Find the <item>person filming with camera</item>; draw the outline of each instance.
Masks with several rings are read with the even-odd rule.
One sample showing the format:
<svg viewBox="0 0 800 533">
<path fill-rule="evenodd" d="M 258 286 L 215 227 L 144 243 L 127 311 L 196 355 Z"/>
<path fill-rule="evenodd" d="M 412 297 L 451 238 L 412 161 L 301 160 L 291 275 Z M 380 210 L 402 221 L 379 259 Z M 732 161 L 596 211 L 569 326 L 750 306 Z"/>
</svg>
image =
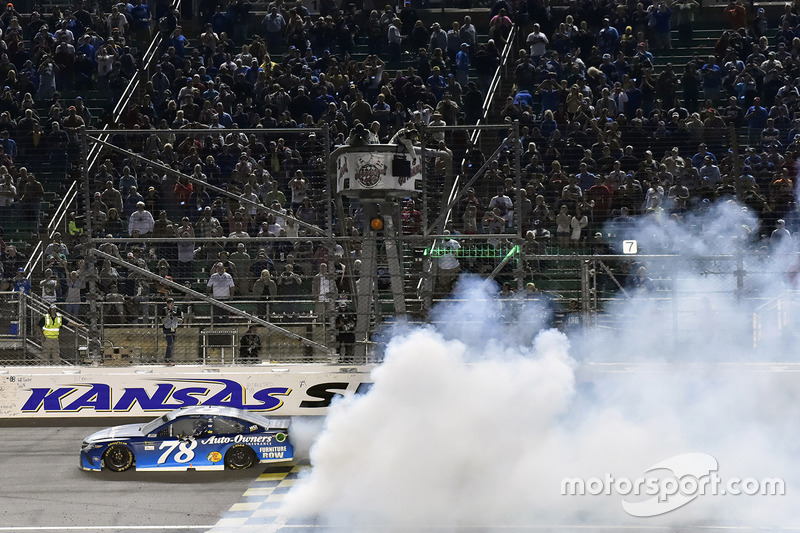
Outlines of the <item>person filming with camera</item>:
<svg viewBox="0 0 800 533">
<path fill-rule="evenodd" d="M 173 351 L 176 338 L 177 329 L 182 321 L 180 309 L 176 306 L 173 298 L 166 299 L 166 306 L 164 312 L 164 317 L 162 321 L 162 325 L 166 340 L 166 350 L 164 362 L 168 365 L 172 365 Z"/>
</svg>

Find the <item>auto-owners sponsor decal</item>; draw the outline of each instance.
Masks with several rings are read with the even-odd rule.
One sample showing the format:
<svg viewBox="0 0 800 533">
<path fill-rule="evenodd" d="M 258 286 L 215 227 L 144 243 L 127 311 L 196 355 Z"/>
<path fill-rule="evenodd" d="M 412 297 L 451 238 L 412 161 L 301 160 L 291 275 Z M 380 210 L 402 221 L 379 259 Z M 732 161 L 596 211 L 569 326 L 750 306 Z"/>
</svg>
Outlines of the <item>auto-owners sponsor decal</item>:
<svg viewBox="0 0 800 533">
<path fill-rule="evenodd" d="M 244 435 L 238 434 L 233 437 L 225 436 L 212 436 L 200 441 L 202 445 L 215 444 L 219 444 L 240 443 L 260 445 L 260 444 L 269 445 L 274 437 L 271 435 Z"/>
</svg>

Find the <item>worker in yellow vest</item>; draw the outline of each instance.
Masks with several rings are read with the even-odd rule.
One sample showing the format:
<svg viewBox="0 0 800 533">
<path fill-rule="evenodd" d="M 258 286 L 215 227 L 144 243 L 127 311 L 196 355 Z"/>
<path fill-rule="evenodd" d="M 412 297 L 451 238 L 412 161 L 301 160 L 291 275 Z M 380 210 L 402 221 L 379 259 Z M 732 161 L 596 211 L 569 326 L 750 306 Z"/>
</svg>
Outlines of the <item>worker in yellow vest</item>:
<svg viewBox="0 0 800 533">
<path fill-rule="evenodd" d="M 69 321 L 59 313 L 56 305 L 51 305 L 48 312 L 39 320 L 39 326 L 42 327 L 43 336 L 42 349 L 42 357 L 47 363 L 56 364 L 61 364 L 60 351 L 59 336 L 61 328 L 69 325 Z"/>
</svg>

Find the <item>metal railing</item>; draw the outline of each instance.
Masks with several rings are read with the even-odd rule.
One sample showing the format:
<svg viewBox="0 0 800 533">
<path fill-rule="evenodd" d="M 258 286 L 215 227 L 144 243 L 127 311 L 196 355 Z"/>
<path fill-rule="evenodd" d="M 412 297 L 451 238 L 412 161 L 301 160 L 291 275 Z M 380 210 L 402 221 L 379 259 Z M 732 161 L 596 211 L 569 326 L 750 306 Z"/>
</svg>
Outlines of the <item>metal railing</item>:
<svg viewBox="0 0 800 533">
<path fill-rule="evenodd" d="M 731 303 L 752 313 L 752 345 L 765 347 L 771 340 L 794 327 L 794 311 L 800 304 L 800 293 L 790 288 L 761 291 L 753 287 L 768 287 L 773 280 L 786 278 L 786 269 L 797 261 L 797 253 L 765 257 L 759 249 L 743 249 L 730 254 L 705 255 L 592 253 L 588 246 L 568 254 L 533 250 L 513 233 L 490 235 L 452 235 L 461 244 L 459 249 L 427 247 L 424 254 L 433 261 L 451 253 L 459 260 L 459 274 L 494 280 L 512 290 L 497 293 L 487 282 L 480 298 L 498 303 L 488 307 L 500 324 L 514 324 L 532 300 L 547 305 L 549 317 L 540 327 L 563 327 L 565 317 L 580 316 L 582 324 L 615 331 L 630 327 L 630 311 L 619 311 L 621 301 L 649 301 L 657 311 L 662 330 L 679 341 L 712 301 Z M 376 297 L 376 308 L 358 310 L 347 292 L 341 291 L 321 310 L 307 282 L 285 292 L 283 288 L 268 298 L 252 294 L 221 300 L 204 297 L 205 282 L 193 292 L 179 293 L 169 280 L 150 273 L 156 284 L 169 286 L 174 292 L 154 290 L 146 294 L 125 289 L 126 297 L 98 296 L 101 351 L 93 361 L 85 350 L 91 340 L 82 327 L 82 318 L 91 314 L 92 302 L 58 302 L 62 314 L 79 327 L 66 326 L 62 342 L 62 363 L 155 364 L 165 363 L 166 335 L 162 327 L 165 316 L 165 299 L 172 296 L 181 313 L 173 362 L 192 364 L 239 364 L 237 340 L 249 326 L 255 326 L 265 348 L 259 361 L 285 363 L 332 362 L 357 345 L 368 345 L 366 362 L 380 359 L 380 346 L 372 344 L 395 320 L 395 307 L 385 291 Z M 39 364 L 39 322 L 50 304 L 37 295 L 24 296 L 9 292 L 0 294 L 0 364 Z M 375 325 L 364 338 L 348 337 L 337 322 L 344 312 L 356 317 L 368 312 Z M 451 305 L 465 294 L 452 293 L 450 287 L 437 283 L 431 296 L 432 304 Z M 648 285 L 637 284 L 630 274 L 633 264 L 647 265 Z M 432 320 L 428 314 L 412 312 L 402 319 L 409 325 Z M 534 291 L 512 289 L 516 279 L 534 284 Z M 364 279 L 353 275 L 343 278 L 349 285 Z M 417 308 L 423 301 L 408 299 L 408 308 Z M 226 340 L 202 338 L 219 334 L 232 336 Z M 441 241 L 442 236 L 432 236 L 423 242 Z M 373 283 L 380 284 L 380 273 L 374 273 Z M 225 353 L 214 349 L 225 341 Z M 323 342 L 328 349 L 317 349 Z M 436 314 L 447 322 L 446 315 Z"/>
<path fill-rule="evenodd" d="M 118 123 L 131 100 L 137 93 L 140 87 L 144 85 L 143 80 L 147 79 L 155 61 L 159 57 L 158 53 L 164 40 L 157 26 L 154 31 L 154 36 L 141 59 L 141 66 L 126 86 L 112 111 L 113 123 Z M 61 224 L 77 198 L 78 190 L 78 182 L 74 181 L 53 216 L 47 230 L 48 239 L 52 239 L 57 227 Z M 102 144 L 94 143 L 86 155 L 85 164 L 89 173 L 96 167 L 103 149 Z M 39 242 L 30 257 L 26 271 L 30 277 L 31 269 L 43 260 L 43 247 Z M 174 0 L 171 6 L 180 12 L 181 0 Z M 102 134 L 100 138 L 107 142 L 111 136 L 107 134 Z M 103 125 L 103 130 L 109 129 L 109 124 Z M 74 192 L 70 196 L 70 191 Z"/>
<path fill-rule="evenodd" d="M 19 292 L 1 292 L 0 299 L 5 310 L 0 320 L 0 361 L 13 364 L 34 364 L 45 362 L 41 359 L 42 345 L 42 335 L 38 320 L 49 311 L 50 303 L 38 295 Z M 61 328 L 60 364 L 77 365 L 86 363 L 86 346 L 88 346 L 88 338 L 85 326 L 75 317 L 64 312 L 61 304 L 59 311 L 69 322 Z M 18 352 L 17 356 L 8 352 Z"/>
<path fill-rule="evenodd" d="M 508 40 L 501 54 L 501 61 L 497 68 L 490 84 L 482 106 L 481 118 L 478 119 L 476 126 L 479 126 L 485 124 L 489 116 L 496 95 L 506 74 L 508 60 L 515 45 L 517 34 L 519 30 L 517 25 L 513 25 L 509 35 Z M 446 205 L 452 204 L 453 200 L 459 193 L 462 176 L 460 172 L 456 172 L 455 175 L 454 185 L 450 192 Z M 470 141 L 476 146 L 480 140 L 482 129 L 475 127 L 470 136 Z M 448 209 L 445 224 L 449 221 L 452 209 Z M 462 160 L 457 168 L 461 169 Z"/>
<path fill-rule="evenodd" d="M 501 61 L 496 70 L 483 101 L 481 116 L 476 123 L 475 128 L 470 135 L 471 142 L 475 145 L 479 142 L 482 129 L 478 126 L 486 123 L 496 95 L 507 72 L 507 63 L 512 51 L 516 48 L 515 44 L 519 28 L 515 23 L 512 28 L 505 46 L 501 54 Z M 463 165 L 463 159 L 456 168 L 454 164 L 453 172 L 454 176 L 453 185 L 446 197 L 443 196 L 444 219 L 442 227 L 446 226 L 452 215 L 452 208 L 456 202 L 461 188 L 462 176 L 461 169 Z M 417 283 L 417 294 L 425 292 L 424 287 L 426 280 L 430 279 L 432 265 L 427 265 L 424 274 Z M 432 246 L 436 245 L 435 241 Z"/>
</svg>

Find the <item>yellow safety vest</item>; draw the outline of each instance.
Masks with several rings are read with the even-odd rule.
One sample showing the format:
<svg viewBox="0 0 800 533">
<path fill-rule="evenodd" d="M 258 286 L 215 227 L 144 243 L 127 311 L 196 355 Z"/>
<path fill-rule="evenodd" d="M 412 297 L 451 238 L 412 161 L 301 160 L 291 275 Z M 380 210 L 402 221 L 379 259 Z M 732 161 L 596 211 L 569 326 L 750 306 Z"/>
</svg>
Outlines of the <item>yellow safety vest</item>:
<svg viewBox="0 0 800 533">
<path fill-rule="evenodd" d="M 43 329 L 43 333 L 46 338 L 58 339 L 59 335 L 60 328 L 62 324 L 62 315 L 59 314 L 58 313 L 54 319 L 48 312 L 45 316 L 45 324 Z"/>
</svg>

